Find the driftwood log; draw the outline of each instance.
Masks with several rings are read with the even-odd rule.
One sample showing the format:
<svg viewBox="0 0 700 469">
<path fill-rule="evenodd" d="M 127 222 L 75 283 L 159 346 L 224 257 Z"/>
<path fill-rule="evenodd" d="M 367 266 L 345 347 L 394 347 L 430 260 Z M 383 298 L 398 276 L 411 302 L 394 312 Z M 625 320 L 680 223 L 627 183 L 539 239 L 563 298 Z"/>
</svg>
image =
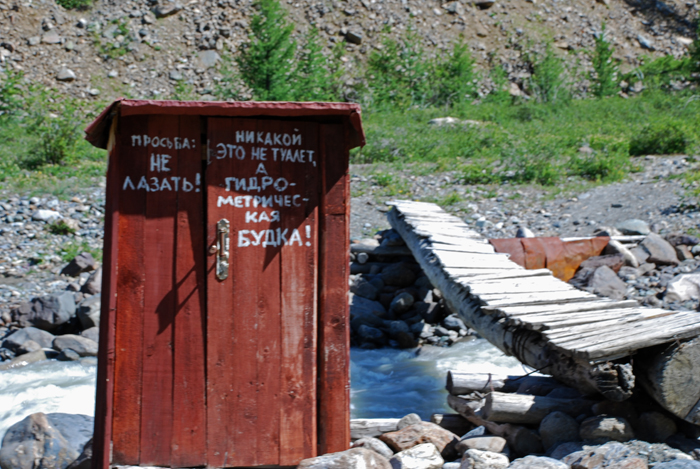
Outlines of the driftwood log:
<svg viewBox="0 0 700 469">
<path fill-rule="evenodd" d="M 482 416 L 492 422 L 528 425 L 537 425 L 549 414 L 556 411 L 563 412 L 573 417 L 589 412 L 595 401 L 583 399 L 564 399 L 522 394 L 513 394 L 497 392 L 491 392 L 486 396 L 484 406 L 481 412 Z"/>
<path fill-rule="evenodd" d="M 456 396 L 468 394 L 475 392 L 485 393 L 495 391 L 507 393 L 515 392 L 521 389 L 531 389 L 536 387 L 538 390 L 549 391 L 562 386 L 558 381 L 551 377 L 545 376 L 505 376 L 493 375 L 489 373 L 464 373 L 452 371 L 448 371 L 447 376 L 446 388 L 449 393 Z"/>
<path fill-rule="evenodd" d="M 679 341 L 645 350 L 635 358 L 635 372 L 646 391 L 663 407 L 670 412 L 695 425 L 700 425 L 700 337 L 684 341 Z"/>
<path fill-rule="evenodd" d="M 376 418 L 374 419 L 351 419 L 350 424 L 351 439 L 354 440 L 367 437 L 375 437 L 387 432 L 397 431 L 397 426 L 400 419 L 396 418 Z"/>
</svg>

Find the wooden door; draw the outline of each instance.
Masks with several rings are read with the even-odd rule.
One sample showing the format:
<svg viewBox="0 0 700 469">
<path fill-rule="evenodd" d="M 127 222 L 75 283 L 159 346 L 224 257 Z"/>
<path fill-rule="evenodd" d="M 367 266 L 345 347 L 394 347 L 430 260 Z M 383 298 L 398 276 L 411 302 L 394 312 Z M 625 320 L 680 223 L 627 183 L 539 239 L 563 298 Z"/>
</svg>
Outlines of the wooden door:
<svg viewBox="0 0 700 469">
<path fill-rule="evenodd" d="M 301 459 L 315 455 L 317 442 L 316 399 L 317 322 L 319 174 L 319 125 L 315 123 L 257 119 L 209 118 L 208 123 L 208 158 L 206 167 L 207 327 L 207 461 L 209 466 L 296 465 Z M 221 264 L 228 260 L 228 275 L 223 274 Z M 228 232 L 221 230 L 224 222 L 228 222 Z M 227 238 L 229 252 L 224 252 Z"/>
</svg>

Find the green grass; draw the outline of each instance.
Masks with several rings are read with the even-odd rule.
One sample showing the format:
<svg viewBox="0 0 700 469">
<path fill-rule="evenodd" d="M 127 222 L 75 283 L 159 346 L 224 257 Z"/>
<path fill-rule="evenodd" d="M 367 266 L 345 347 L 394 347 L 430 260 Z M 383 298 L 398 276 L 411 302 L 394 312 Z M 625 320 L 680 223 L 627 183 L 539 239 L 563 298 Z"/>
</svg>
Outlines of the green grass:
<svg viewBox="0 0 700 469">
<path fill-rule="evenodd" d="M 687 153 L 698 153 L 700 138 L 700 102 L 683 93 L 671 94 L 656 90 L 627 100 L 616 97 L 604 99 L 573 100 L 564 105 L 541 103 L 484 103 L 476 105 L 464 105 L 447 111 L 440 109 L 417 109 L 365 113 L 364 124 L 368 145 L 352 154 L 352 163 L 386 163 L 404 166 L 411 163 L 434 164 L 437 169 L 459 170 L 466 184 L 489 184 L 508 180 L 514 183 L 534 183 L 547 186 L 561 183 L 571 177 L 597 182 L 616 182 L 635 169 L 634 160 L 629 157 L 631 140 L 647 131 L 649 126 L 683 128 Z M 427 124 L 430 119 L 447 116 L 484 122 L 481 126 L 452 126 L 436 127 Z M 584 146 L 590 148 L 591 152 L 578 152 Z"/>
<path fill-rule="evenodd" d="M 84 240 L 82 241 L 72 241 L 62 246 L 59 252 L 61 259 L 65 262 L 69 262 L 79 254 L 83 252 L 87 252 L 92 255 L 95 260 L 102 263 L 102 249 L 93 248 Z"/>
</svg>

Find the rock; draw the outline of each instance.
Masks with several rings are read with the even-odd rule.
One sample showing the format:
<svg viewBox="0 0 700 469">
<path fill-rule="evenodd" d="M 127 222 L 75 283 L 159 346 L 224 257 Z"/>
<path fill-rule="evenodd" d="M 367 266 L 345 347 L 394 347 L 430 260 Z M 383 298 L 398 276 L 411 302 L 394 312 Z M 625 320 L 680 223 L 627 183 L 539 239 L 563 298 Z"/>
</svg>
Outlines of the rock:
<svg viewBox="0 0 700 469">
<path fill-rule="evenodd" d="M 673 247 L 676 252 L 676 256 L 680 262 L 688 260 L 693 260 L 694 256 L 690 249 L 687 245 L 678 245 Z"/>
<path fill-rule="evenodd" d="M 73 71 L 65 67 L 60 70 L 56 76 L 56 79 L 59 81 L 68 82 L 73 81 L 76 79 L 76 75 Z M 60 213 L 59 215 L 58 219 L 59 217 L 60 219 Z"/>
<path fill-rule="evenodd" d="M 456 456 L 455 446 L 459 441 L 458 436 L 451 432 L 431 422 L 421 422 L 416 424 L 410 425 L 398 431 L 385 433 L 378 438 L 384 442 L 393 450 L 397 452 L 403 451 L 423 443 L 431 443 L 435 445 L 444 459 L 453 460 Z"/>
<path fill-rule="evenodd" d="M 170 4 L 166 6 L 164 5 L 159 5 L 152 9 L 152 11 L 156 18 L 162 18 L 170 16 L 177 13 L 182 10 L 182 6 L 178 4 Z"/>
<path fill-rule="evenodd" d="M 639 416 L 639 420 L 635 427 L 637 435 L 640 439 L 650 442 L 665 442 L 669 437 L 677 432 L 677 428 L 675 422 L 670 418 L 659 412 L 653 411 L 643 413 Z"/>
<path fill-rule="evenodd" d="M 542 420 L 539 427 L 539 431 L 543 446 L 546 450 L 559 445 L 562 443 L 579 440 L 579 425 L 574 418 L 562 412 L 557 411 L 549 414 Z"/>
<path fill-rule="evenodd" d="M 524 427 L 517 427 L 515 430 L 510 432 L 507 439 L 509 447 L 516 456 L 525 456 L 530 454 L 543 453 L 544 450 L 540 436 L 534 430 Z"/>
<path fill-rule="evenodd" d="M 470 449 L 474 449 L 496 453 L 502 453 L 506 448 L 507 442 L 504 438 L 497 436 L 478 436 L 462 439 L 456 446 L 457 454 L 464 454 Z"/>
<path fill-rule="evenodd" d="M 99 327 L 100 323 L 101 303 L 101 297 L 99 294 L 92 296 L 85 299 L 79 303 L 76 310 L 76 314 L 80 322 L 83 329 L 88 329 L 96 327 Z"/>
<path fill-rule="evenodd" d="M 367 299 L 355 294 L 351 293 L 350 292 L 349 297 L 350 313 L 352 317 L 354 314 L 367 313 L 372 314 L 376 313 L 380 313 L 382 315 L 386 314 L 386 310 L 383 305 L 379 302 Z"/>
<path fill-rule="evenodd" d="M 625 282 L 621 280 L 613 270 L 606 266 L 601 266 L 595 270 L 588 280 L 586 289 L 596 294 L 619 300 L 625 296 L 627 290 L 627 286 Z"/>
<path fill-rule="evenodd" d="M 392 457 L 394 453 L 385 443 L 380 440 L 376 438 L 366 437 L 368 438 L 362 438 L 354 442 L 352 446 L 354 448 L 362 447 L 374 451 L 388 459 Z"/>
<path fill-rule="evenodd" d="M 461 469 L 506 469 L 509 465 L 509 460 L 507 456 L 503 454 L 496 453 L 474 449 L 470 449 L 464 453 L 461 462 Z"/>
<path fill-rule="evenodd" d="M 441 469 L 445 461 L 441 456 L 437 447 L 431 443 L 424 443 L 412 447 L 396 454 L 389 461 L 391 465 L 392 469 Z"/>
<path fill-rule="evenodd" d="M 208 69 L 215 66 L 220 59 L 219 54 L 214 50 L 208 50 L 199 52 L 198 60 L 202 68 Z"/>
<path fill-rule="evenodd" d="M 442 309 L 438 303 L 430 302 L 431 303 L 419 302 L 414 303 L 414 308 L 421 316 L 427 323 L 433 324 L 437 323 L 440 319 L 443 313 Z"/>
<path fill-rule="evenodd" d="M 675 460 L 654 465 L 654 469 L 700 469 L 700 462 L 693 460 Z"/>
<path fill-rule="evenodd" d="M 61 274 L 73 277 L 77 277 L 80 273 L 95 270 L 97 267 L 97 263 L 91 254 L 87 252 L 82 252 L 73 259 L 62 269 Z"/>
<path fill-rule="evenodd" d="M 649 257 L 649 253 L 643 248 L 641 246 L 637 246 L 631 249 L 630 250 L 630 251 L 637 260 L 637 262 L 641 265 L 639 266 L 644 265 Z M 653 265 L 655 264 L 650 264 Z"/>
<path fill-rule="evenodd" d="M 496 3 L 495 0 L 472 0 L 473 4 L 481 9 L 487 9 L 494 5 Z"/>
<path fill-rule="evenodd" d="M 19 349 L 22 345 L 28 341 L 36 342 L 41 348 L 51 348 L 55 336 L 49 332 L 33 327 L 25 327 L 14 332 L 5 339 L 2 343 L 2 347 L 15 351 Z"/>
<path fill-rule="evenodd" d="M 604 255 L 591 257 L 582 262 L 580 266 L 581 269 L 590 269 L 594 270 L 602 266 L 606 266 L 613 270 L 616 274 L 624 264 L 624 257 L 620 254 L 612 254 L 610 255 Z"/>
<path fill-rule="evenodd" d="M 361 31 L 357 30 L 348 30 L 346 34 L 345 35 L 345 40 L 350 43 L 358 45 L 362 43 L 363 36 Z"/>
<path fill-rule="evenodd" d="M 184 76 L 180 71 L 176 70 L 171 70 L 169 73 L 169 79 L 173 80 L 174 81 L 182 81 L 184 78 Z"/>
<path fill-rule="evenodd" d="M 590 440 L 594 441 L 601 440 L 627 441 L 635 437 L 631 426 L 627 420 L 621 417 L 614 417 L 602 415 L 603 416 L 596 416 L 585 419 L 581 424 L 580 429 L 580 438 L 584 440 Z"/>
<path fill-rule="evenodd" d="M 61 351 L 57 357 L 55 358 L 59 361 L 79 361 L 81 358 L 79 354 L 75 351 L 71 349 L 68 349 Z"/>
<path fill-rule="evenodd" d="M 4 437 L 0 451 L 0 468 L 5 469 L 64 469 L 79 457 L 92 434 L 94 418 L 88 416 L 56 413 L 52 414 L 35 413 L 10 427 Z"/>
<path fill-rule="evenodd" d="M 508 469 L 569 469 L 568 465 L 551 457 L 535 456 L 529 456 L 514 460 L 508 467 Z"/>
<path fill-rule="evenodd" d="M 42 361 L 47 359 L 45 352 L 42 350 L 38 350 L 36 351 L 27 353 L 7 361 L 0 362 L 0 371 L 3 371 L 16 368 L 22 367 L 32 363 Z"/>
<path fill-rule="evenodd" d="M 366 325 L 377 328 L 384 328 L 384 320 L 380 318 L 380 317 L 373 313 L 369 313 L 364 311 L 359 311 L 361 312 L 352 314 L 351 319 L 351 327 L 353 331 L 358 332 L 361 325 Z"/>
<path fill-rule="evenodd" d="M 618 442 L 610 442 L 600 446 L 586 447 L 584 450 L 572 453 L 562 459 L 562 462 L 569 464 L 572 468 L 581 469 L 600 469 L 605 468 L 628 469 L 648 469 L 647 460 L 641 457 L 632 449 Z"/>
<path fill-rule="evenodd" d="M 92 465 L 93 443 L 92 437 L 84 446 L 83 450 L 79 457 L 75 461 L 69 465 L 66 469 L 91 469 Z"/>
<path fill-rule="evenodd" d="M 53 30 L 51 30 L 44 34 L 41 39 L 41 42 L 47 44 L 59 44 L 63 41 L 57 31 Z"/>
<path fill-rule="evenodd" d="M 387 339 L 384 333 L 380 330 L 376 328 L 369 326 L 365 325 L 361 325 L 358 330 L 358 334 L 361 339 L 366 342 L 370 342 L 379 345 L 383 345 L 387 343 Z"/>
<path fill-rule="evenodd" d="M 94 295 L 101 292 L 102 280 L 102 268 L 99 268 L 93 272 L 82 287 L 80 291 L 88 295 Z"/>
<path fill-rule="evenodd" d="M 622 255 L 624 265 L 635 268 L 639 267 L 639 262 L 637 259 L 628 248 L 618 241 L 611 239 L 606 247 L 603 252 L 603 254 L 608 255 Z"/>
<path fill-rule="evenodd" d="M 369 256 L 367 253 L 363 252 L 360 252 L 356 254 L 356 259 L 358 263 L 362 265 L 366 264 L 369 260 Z"/>
<path fill-rule="evenodd" d="M 331 453 L 316 457 L 302 460 L 296 469 L 392 469 L 392 467 L 387 459 L 383 456 L 369 449 L 363 447 L 359 447 L 336 453 Z"/>
<path fill-rule="evenodd" d="M 529 229 L 526 227 L 520 226 L 517 231 L 515 236 L 517 237 L 515 238 L 534 238 L 535 236 L 533 232 Z"/>
<path fill-rule="evenodd" d="M 665 299 L 668 301 L 675 301 L 682 302 L 700 298 L 700 270 L 692 273 L 678 275 L 669 282 L 666 288 Z"/>
<path fill-rule="evenodd" d="M 654 233 L 650 233 L 640 244 L 649 254 L 647 262 L 659 265 L 677 265 L 679 262 L 674 249 L 667 241 L 660 236 Z"/>
<path fill-rule="evenodd" d="M 35 211 L 32 217 L 33 220 L 46 222 L 50 223 L 64 217 L 58 212 L 51 210 L 43 209 Z"/>
<path fill-rule="evenodd" d="M 80 335 L 94 341 L 94 342 L 99 343 L 99 327 L 91 327 L 91 328 L 84 330 L 80 333 Z"/>
<path fill-rule="evenodd" d="M 617 224 L 616 227 L 624 235 L 648 235 L 651 231 L 647 223 L 642 220 L 636 219 L 629 219 L 624 221 Z"/>
<path fill-rule="evenodd" d="M 419 415 L 415 413 L 411 413 L 401 418 L 397 424 L 397 430 L 401 430 L 411 425 L 418 424 L 422 423 L 422 420 Z"/>
<path fill-rule="evenodd" d="M 582 451 L 583 449 L 583 442 L 578 441 L 576 442 L 569 442 L 561 444 L 554 448 L 549 455 L 551 458 L 559 460 L 563 459 L 566 456 L 575 452 Z"/>
<path fill-rule="evenodd" d="M 402 292 L 395 297 L 392 301 L 390 305 L 390 310 L 400 315 L 410 310 L 414 303 L 414 298 L 410 293 L 406 292 Z"/>
<path fill-rule="evenodd" d="M 27 39 L 27 44 L 30 46 L 35 46 L 40 44 L 41 42 L 41 37 L 39 36 L 32 36 Z"/>
<path fill-rule="evenodd" d="M 75 315 L 76 307 L 74 297 L 72 292 L 64 292 L 39 298 L 35 298 L 29 303 L 25 303 L 11 313 L 13 320 L 24 326 L 30 325 L 46 331 L 51 331 L 70 320 Z"/>
<path fill-rule="evenodd" d="M 382 271 L 381 276 L 382 280 L 386 285 L 400 287 L 407 287 L 412 285 L 415 281 L 416 277 L 412 269 L 406 264 L 408 263 L 396 263 L 386 266 Z"/>
<path fill-rule="evenodd" d="M 467 330 L 468 328 L 462 319 L 455 314 L 451 314 L 444 318 L 442 322 L 442 326 L 449 330 L 452 330 L 458 332 L 462 330 Z"/>
<path fill-rule="evenodd" d="M 691 235 L 675 233 L 674 234 L 670 234 L 665 237 L 666 241 L 670 244 L 675 247 L 681 245 L 692 246 L 700 244 L 700 238 Z"/>
<path fill-rule="evenodd" d="M 67 349 L 74 350 L 80 357 L 91 356 L 97 356 L 98 348 L 98 344 L 94 341 L 82 336 L 70 334 L 66 334 L 55 338 L 53 342 L 53 348 L 58 351 L 61 352 Z"/>
<path fill-rule="evenodd" d="M 42 346 L 36 342 L 32 340 L 28 340 L 17 348 L 16 352 L 18 356 L 20 356 L 28 353 L 35 352 L 42 349 Z"/>
<path fill-rule="evenodd" d="M 644 48 L 650 50 L 654 50 L 653 42 L 649 39 L 640 34 L 637 35 L 637 40 L 642 48 Z"/>
<path fill-rule="evenodd" d="M 461 15 L 464 13 L 464 9 L 459 1 L 451 1 L 441 6 L 446 10 L 446 11 L 454 15 Z"/>
</svg>

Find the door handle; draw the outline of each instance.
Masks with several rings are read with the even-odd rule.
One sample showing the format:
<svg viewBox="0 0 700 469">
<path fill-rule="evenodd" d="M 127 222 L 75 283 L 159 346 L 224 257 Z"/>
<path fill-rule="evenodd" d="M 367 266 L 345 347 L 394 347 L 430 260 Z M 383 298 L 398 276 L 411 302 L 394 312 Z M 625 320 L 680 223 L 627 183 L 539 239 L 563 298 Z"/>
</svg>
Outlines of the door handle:
<svg viewBox="0 0 700 469">
<path fill-rule="evenodd" d="M 229 255 L 230 239 L 229 235 L 230 231 L 230 225 L 228 220 L 224 218 L 218 221 L 217 226 L 217 254 L 216 275 L 219 280 L 225 280 L 229 274 Z"/>
</svg>

